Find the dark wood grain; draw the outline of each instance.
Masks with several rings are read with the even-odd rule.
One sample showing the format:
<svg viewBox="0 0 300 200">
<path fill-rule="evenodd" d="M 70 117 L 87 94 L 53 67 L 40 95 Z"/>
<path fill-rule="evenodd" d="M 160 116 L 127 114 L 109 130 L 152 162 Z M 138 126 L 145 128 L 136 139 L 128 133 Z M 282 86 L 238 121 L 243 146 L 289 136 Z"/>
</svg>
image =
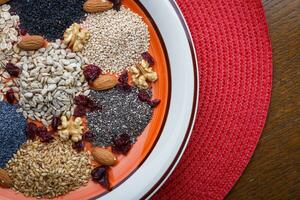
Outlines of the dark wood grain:
<svg viewBox="0 0 300 200">
<path fill-rule="evenodd" d="M 231 200 L 242 200 L 249 199 L 254 200 L 258 199 L 269 200 L 300 200 L 300 0 L 263 0 L 264 4 L 272 43 L 273 53 L 273 88 L 270 109 L 266 125 L 259 143 L 251 161 L 244 173 L 226 199 Z"/>
</svg>

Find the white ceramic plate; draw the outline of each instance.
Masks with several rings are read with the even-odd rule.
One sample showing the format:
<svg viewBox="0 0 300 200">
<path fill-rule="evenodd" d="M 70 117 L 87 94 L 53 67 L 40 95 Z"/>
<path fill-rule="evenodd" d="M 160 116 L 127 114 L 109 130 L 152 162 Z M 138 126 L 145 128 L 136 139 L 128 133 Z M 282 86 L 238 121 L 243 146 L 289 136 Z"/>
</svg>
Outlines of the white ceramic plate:
<svg viewBox="0 0 300 200">
<path fill-rule="evenodd" d="M 183 17 L 175 1 L 169 0 L 140 0 L 139 2 L 149 13 L 158 28 L 166 47 L 169 59 L 171 71 L 171 99 L 168 116 L 162 133 L 151 153 L 139 168 L 125 181 L 113 190 L 100 198 L 110 200 L 124 199 L 128 200 L 145 199 L 150 198 L 161 186 L 170 175 L 176 166 L 186 146 L 190 136 L 194 122 L 196 113 L 198 96 L 198 77 L 196 56 L 190 33 Z"/>
</svg>

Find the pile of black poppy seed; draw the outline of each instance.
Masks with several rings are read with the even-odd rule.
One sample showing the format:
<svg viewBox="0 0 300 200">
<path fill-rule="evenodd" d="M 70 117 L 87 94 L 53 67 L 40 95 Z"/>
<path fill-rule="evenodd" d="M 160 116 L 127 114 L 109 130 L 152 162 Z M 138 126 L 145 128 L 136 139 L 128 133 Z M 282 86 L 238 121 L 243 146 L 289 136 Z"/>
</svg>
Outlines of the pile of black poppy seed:
<svg viewBox="0 0 300 200">
<path fill-rule="evenodd" d="M 92 143 L 97 146 L 107 146 L 112 145 L 113 139 L 117 136 L 125 133 L 129 135 L 133 144 L 139 135 L 140 135 L 148 124 L 151 119 L 153 111 L 151 107 L 145 102 L 141 102 L 138 98 L 138 89 L 133 87 L 131 91 L 124 91 L 118 88 L 113 89 L 104 91 L 91 91 L 90 96 L 89 96 L 98 106 L 102 106 L 102 110 L 95 111 L 87 114 L 88 126 L 91 132 L 95 134 L 92 140 Z"/>
<path fill-rule="evenodd" d="M 4 167 L 5 165 L 17 151 L 20 147 L 26 140 L 25 128 L 26 124 L 26 120 L 21 113 L 17 113 L 16 111 L 17 107 L 2 101 L 0 101 L 0 119 L 1 123 L 0 130 L 0 167 Z"/>
<path fill-rule="evenodd" d="M 83 9 L 83 5 L 86 0 L 14 0 L 9 3 L 12 7 L 11 11 L 19 15 L 20 19 L 20 27 L 25 30 L 32 35 L 42 35 L 49 40 L 52 41 L 63 37 L 64 32 L 69 26 L 75 22 L 79 22 L 85 18 L 85 13 Z"/>
</svg>

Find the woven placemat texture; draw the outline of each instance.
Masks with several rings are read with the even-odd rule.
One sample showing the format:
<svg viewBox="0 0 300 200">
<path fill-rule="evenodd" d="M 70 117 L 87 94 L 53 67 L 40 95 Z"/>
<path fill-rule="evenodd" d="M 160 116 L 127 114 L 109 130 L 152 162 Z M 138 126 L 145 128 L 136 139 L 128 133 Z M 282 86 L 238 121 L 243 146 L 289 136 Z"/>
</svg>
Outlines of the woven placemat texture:
<svg viewBox="0 0 300 200">
<path fill-rule="evenodd" d="M 171 176 L 159 191 L 152 199 L 157 200 L 170 199 L 174 200 L 213 199 L 221 199 L 226 196 L 242 173 L 251 158 L 264 126 L 269 106 L 272 82 L 272 54 L 267 25 L 261 0 L 178 0 L 177 2 L 185 17 L 192 34 L 198 57 L 200 77 L 200 91 L 198 115 L 190 142 L 178 166 Z"/>
</svg>

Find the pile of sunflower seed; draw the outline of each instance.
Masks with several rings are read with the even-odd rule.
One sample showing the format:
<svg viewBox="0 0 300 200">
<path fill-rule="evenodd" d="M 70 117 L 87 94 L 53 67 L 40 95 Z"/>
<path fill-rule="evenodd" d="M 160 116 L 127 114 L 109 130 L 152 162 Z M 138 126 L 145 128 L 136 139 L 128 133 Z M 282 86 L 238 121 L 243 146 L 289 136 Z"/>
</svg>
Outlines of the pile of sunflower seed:
<svg viewBox="0 0 300 200">
<path fill-rule="evenodd" d="M 74 105 L 73 103 L 74 97 L 80 94 L 87 95 L 89 94 L 89 87 L 84 78 L 82 70 L 87 61 L 80 53 L 74 53 L 58 40 L 54 43 L 49 43 L 46 48 L 42 48 L 37 51 L 28 52 L 24 51 L 19 51 L 20 60 L 15 64 L 23 71 L 17 81 L 20 86 L 20 98 L 19 103 L 21 107 L 18 111 L 23 113 L 24 117 L 40 121 L 46 126 L 50 124 L 54 116 L 64 115 L 70 117 L 73 113 L 74 109 Z"/>
<path fill-rule="evenodd" d="M 89 158 L 89 153 L 85 151 L 78 153 L 72 147 L 72 141 L 64 142 L 55 139 L 52 143 L 46 144 L 39 141 L 33 141 L 29 140 L 24 144 L 22 145 L 20 149 L 6 165 L 8 172 L 14 183 L 13 188 L 15 190 L 21 192 L 27 196 L 30 196 L 40 198 L 53 198 L 57 196 L 65 194 L 82 186 L 82 185 L 86 185 L 90 177 L 91 169 Z"/>
<path fill-rule="evenodd" d="M 9 13 L 10 7 L 8 4 L 3 4 L 5 5 L 0 6 L 0 60 L 10 59 L 14 53 L 13 50 L 13 43 L 18 41 L 18 32 L 16 29 L 17 25 L 18 27 L 19 17 L 16 15 L 12 15 Z"/>
</svg>

